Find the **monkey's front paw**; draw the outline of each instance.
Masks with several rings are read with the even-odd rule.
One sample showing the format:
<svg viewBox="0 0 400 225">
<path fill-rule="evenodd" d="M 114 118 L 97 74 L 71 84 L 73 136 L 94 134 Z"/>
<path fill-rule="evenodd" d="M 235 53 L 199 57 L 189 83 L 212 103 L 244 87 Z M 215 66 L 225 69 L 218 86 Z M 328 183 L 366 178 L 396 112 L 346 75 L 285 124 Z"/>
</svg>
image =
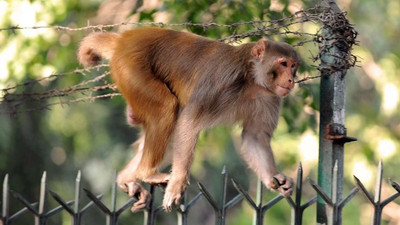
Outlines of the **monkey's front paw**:
<svg viewBox="0 0 400 225">
<path fill-rule="evenodd" d="M 150 201 L 151 200 L 151 196 L 150 193 L 139 184 L 136 182 L 131 182 L 124 184 L 125 188 L 122 189 L 131 197 L 135 197 L 139 200 L 135 202 L 131 208 L 131 212 L 136 212 L 145 209 L 147 205 Z"/>
<path fill-rule="evenodd" d="M 171 180 L 168 184 L 165 192 L 163 202 L 163 206 L 166 211 L 171 211 L 173 206 L 179 205 L 180 200 L 182 196 L 182 194 L 186 187 L 186 180 L 177 181 Z"/>
<path fill-rule="evenodd" d="M 278 174 L 274 176 L 273 177 L 270 182 L 270 187 L 279 191 L 284 197 L 288 197 L 292 195 L 294 183 L 291 177 L 286 177 L 286 176 L 282 174 Z"/>
</svg>

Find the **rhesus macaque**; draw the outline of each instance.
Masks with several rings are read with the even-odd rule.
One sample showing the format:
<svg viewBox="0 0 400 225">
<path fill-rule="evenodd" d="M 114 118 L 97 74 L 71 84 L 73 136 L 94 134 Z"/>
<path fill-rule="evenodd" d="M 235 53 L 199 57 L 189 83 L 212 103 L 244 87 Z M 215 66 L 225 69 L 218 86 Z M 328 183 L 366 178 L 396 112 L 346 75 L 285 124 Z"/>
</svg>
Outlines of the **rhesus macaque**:
<svg viewBox="0 0 400 225">
<path fill-rule="evenodd" d="M 78 52 L 79 62 L 85 66 L 95 65 L 103 58 L 110 60 L 112 77 L 127 102 L 127 111 L 128 123 L 142 126 L 145 134 L 140 138 L 137 153 L 124 169 L 119 174 L 117 180 L 120 187 L 131 196 L 138 196 L 139 200 L 132 206 L 132 211 L 143 209 L 151 196 L 137 183 L 142 181 L 154 184 L 167 184 L 163 201 L 164 208 L 169 211 L 173 205 L 178 203 L 188 183 L 190 169 L 199 132 L 204 129 L 223 123 L 241 122 L 243 127 L 242 138 L 242 145 L 239 151 L 244 160 L 268 188 L 278 190 L 283 196 L 289 196 L 292 192 L 293 180 L 278 172 L 270 145 L 270 140 L 277 125 L 280 112 L 281 98 L 289 94 L 294 86 L 294 79 L 299 63 L 299 59 L 294 49 L 288 44 L 267 40 L 235 46 L 211 40 L 194 34 L 159 28 L 139 28 L 122 34 L 110 33 L 92 33 L 83 39 Z M 159 173 L 158 167 L 171 141 L 173 150 L 172 169 L 171 174 Z"/>
</svg>

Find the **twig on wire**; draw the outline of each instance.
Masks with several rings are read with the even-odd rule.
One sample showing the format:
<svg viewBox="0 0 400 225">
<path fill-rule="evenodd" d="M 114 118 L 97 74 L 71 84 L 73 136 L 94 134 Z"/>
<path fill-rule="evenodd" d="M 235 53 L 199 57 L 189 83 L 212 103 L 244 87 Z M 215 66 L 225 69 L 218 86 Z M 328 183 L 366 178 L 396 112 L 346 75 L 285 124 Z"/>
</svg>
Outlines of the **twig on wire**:
<svg viewBox="0 0 400 225">
<path fill-rule="evenodd" d="M 317 76 L 308 76 L 294 82 L 296 83 L 300 83 L 310 80 L 317 79 L 321 77 L 320 75 L 315 75 Z"/>
</svg>

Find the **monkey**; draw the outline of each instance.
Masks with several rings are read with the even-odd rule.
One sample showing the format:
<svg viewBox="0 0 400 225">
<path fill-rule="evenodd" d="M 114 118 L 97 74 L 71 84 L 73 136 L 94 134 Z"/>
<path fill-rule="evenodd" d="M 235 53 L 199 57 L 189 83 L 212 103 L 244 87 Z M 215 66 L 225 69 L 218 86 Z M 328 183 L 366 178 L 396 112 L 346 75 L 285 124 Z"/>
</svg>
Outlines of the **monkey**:
<svg viewBox="0 0 400 225">
<path fill-rule="evenodd" d="M 127 106 L 126 109 L 126 113 L 127 123 L 132 126 L 136 126 L 141 124 L 141 123 L 135 115 L 132 108 L 129 106 Z"/>
<path fill-rule="evenodd" d="M 300 60 L 294 48 L 287 43 L 261 39 L 257 41 L 234 46 L 191 33 L 161 28 L 144 27 L 127 31 L 121 34 L 109 32 L 95 32 L 88 35 L 81 41 L 78 51 L 78 60 L 85 67 L 94 65 L 103 59 L 110 60 L 111 76 L 127 103 L 127 119 L 129 124 L 142 127 L 143 134 L 139 140 L 137 151 L 132 159 L 118 175 L 117 182 L 120 187 L 131 196 L 138 196 L 138 200 L 132 207 L 132 211 L 143 209 L 151 197 L 147 191 L 139 185 L 141 181 L 153 184 L 166 184 L 163 206 L 169 212 L 174 205 L 178 205 L 182 194 L 188 183 L 190 169 L 198 136 L 201 131 L 217 125 L 239 122 L 242 126 L 242 143 L 238 151 L 248 166 L 252 169 L 267 188 L 277 190 L 285 197 L 290 196 L 293 190 L 293 180 L 278 171 L 274 158 L 270 142 L 280 115 L 282 98 L 288 95 L 295 86 L 294 80 L 299 66 Z M 163 158 L 167 147 L 172 144 L 172 164 L 170 173 L 160 173 L 158 167 Z"/>
</svg>

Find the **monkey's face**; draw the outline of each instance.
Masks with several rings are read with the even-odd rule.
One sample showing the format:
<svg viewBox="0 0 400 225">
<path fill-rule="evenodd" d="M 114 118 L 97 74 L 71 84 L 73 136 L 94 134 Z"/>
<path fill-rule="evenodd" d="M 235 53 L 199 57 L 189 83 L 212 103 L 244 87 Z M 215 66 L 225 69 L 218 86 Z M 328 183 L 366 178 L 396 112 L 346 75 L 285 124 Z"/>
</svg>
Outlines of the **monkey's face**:
<svg viewBox="0 0 400 225">
<path fill-rule="evenodd" d="M 273 61 L 273 63 L 270 74 L 267 76 L 273 76 L 269 78 L 271 79 L 269 87 L 270 91 L 281 97 L 288 95 L 293 88 L 294 86 L 294 80 L 298 66 L 298 65 L 297 61 L 292 59 L 283 57 L 279 57 Z"/>
<path fill-rule="evenodd" d="M 284 57 L 276 57 L 269 60 L 264 60 L 260 62 L 255 62 L 255 83 L 263 87 L 274 94 L 280 97 L 284 97 L 288 95 L 294 86 L 294 79 L 297 71 L 298 65 L 297 61 L 290 58 Z"/>
<path fill-rule="evenodd" d="M 265 88 L 270 92 L 280 97 L 288 95 L 294 86 L 294 79 L 298 66 L 298 57 L 293 47 L 285 43 L 282 43 L 270 41 L 265 41 L 259 40 L 252 48 L 251 52 L 252 60 L 254 63 L 254 79 L 255 83 Z"/>
</svg>

